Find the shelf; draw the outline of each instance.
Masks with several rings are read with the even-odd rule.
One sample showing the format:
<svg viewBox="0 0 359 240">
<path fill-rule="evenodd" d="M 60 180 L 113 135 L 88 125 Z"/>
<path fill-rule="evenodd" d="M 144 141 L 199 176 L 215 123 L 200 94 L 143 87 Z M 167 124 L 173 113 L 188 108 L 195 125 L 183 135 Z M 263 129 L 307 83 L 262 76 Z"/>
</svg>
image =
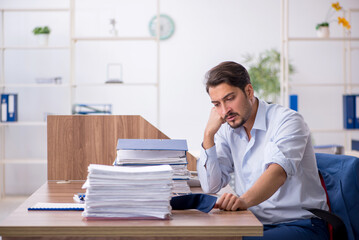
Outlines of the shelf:
<svg viewBox="0 0 359 240">
<path fill-rule="evenodd" d="M 155 86 L 155 87 L 159 84 L 155 83 L 85 83 L 83 84 L 74 84 L 73 87 L 110 87 L 119 86 L 117 87 L 124 86 Z"/>
<path fill-rule="evenodd" d="M 287 41 L 359 41 L 359 38 L 355 37 L 355 38 L 335 37 L 323 38 L 313 37 L 289 37 Z M 285 41 L 287 40 L 282 40 Z"/>
<path fill-rule="evenodd" d="M 315 133 L 326 133 L 331 132 L 336 133 L 334 132 L 341 133 L 347 131 L 359 131 L 359 127 L 358 129 L 311 129 L 310 132 Z"/>
<path fill-rule="evenodd" d="M 289 86 L 300 87 L 314 87 L 312 86 L 319 87 L 340 87 L 353 86 L 351 87 L 359 86 L 359 83 L 346 83 L 348 84 L 340 83 L 289 83 L 288 82 Z"/>
<path fill-rule="evenodd" d="M 141 41 L 155 41 L 158 39 L 155 37 L 113 37 L 110 36 L 106 37 L 76 37 L 72 38 L 72 40 L 77 41 L 132 41 L 136 40 Z"/>
<path fill-rule="evenodd" d="M 41 84 L 33 83 L 31 84 L 0 84 L 0 88 L 34 88 L 42 88 L 46 87 L 61 88 L 70 87 L 70 85 L 68 84 Z"/>
<path fill-rule="evenodd" d="M 49 50 L 64 49 L 66 50 L 71 48 L 67 46 L 4 46 L 6 47 L 1 47 L 0 49 L 5 50 L 35 50 L 37 49 L 46 50 L 44 49 Z"/>
<path fill-rule="evenodd" d="M 42 121 L 18 121 L 16 122 L 0 122 L 0 126 L 46 126 L 47 124 L 46 122 Z"/>
<path fill-rule="evenodd" d="M 48 9 L 42 8 L 32 8 L 34 9 L 26 8 L 20 9 L 12 8 L 9 8 L 5 9 L 0 9 L 0 11 L 7 12 L 45 12 L 49 11 L 56 12 L 68 12 L 71 10 L 68 8 L 46 8 Z"/>
<path fill-rule="evenodd" d="M 21 159 L 5 159 L 1 161 L 0 162 L 0 163 L 7 164 L 39 164 L 47 164 L 47 159 L 45 158 L 25 158 Z"/>
</svg>

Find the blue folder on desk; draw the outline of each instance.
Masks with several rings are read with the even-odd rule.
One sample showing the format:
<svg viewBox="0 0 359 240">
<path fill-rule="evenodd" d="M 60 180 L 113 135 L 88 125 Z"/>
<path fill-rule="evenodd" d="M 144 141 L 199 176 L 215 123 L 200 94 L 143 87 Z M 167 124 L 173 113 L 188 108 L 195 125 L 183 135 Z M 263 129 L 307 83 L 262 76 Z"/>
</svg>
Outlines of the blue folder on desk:
<svg viewBox="0 0 359 240">
<path fill-rule="evenodd" d="M 178 139 L 118 139 L 117 150 L 161 150 L 182 151 L 188 151 L 187 143 L 186 140 Z"/>
<path fill-rule="evenodd" d="M 205 194 L 187 194 L 189 195 L 175 196 L 171 198 L 170 203 L 172 210 L 177 210 L 196 209 L 203 212 L 207 213 L 211 211 L 216 203 L 217 197 Z M 41 210 L 52 211 L 84 211 L 84 204 L 70 203 L 37 203 L 33 206 L 28 208 L 29 211 L 34 210 L 38 210 L 43 211 Z M 82 197 L 85 197 L 85 194 L 81 194 Z"/>
</svg>

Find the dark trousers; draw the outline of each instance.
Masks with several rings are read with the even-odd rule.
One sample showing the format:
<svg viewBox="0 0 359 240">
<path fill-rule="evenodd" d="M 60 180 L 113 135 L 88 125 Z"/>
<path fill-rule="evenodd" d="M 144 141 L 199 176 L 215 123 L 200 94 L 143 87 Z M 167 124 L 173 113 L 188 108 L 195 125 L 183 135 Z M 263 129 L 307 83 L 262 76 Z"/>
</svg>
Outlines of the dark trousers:
<svg viewBox="0 0 359 240">
<path fill-rule="evenodd" d="M 285 239 L 292 240 L 329 240 L 329 234 L 328 230 L 327 225 L 323 220 L 316 218 L 310 218 L 312 219 L 307 219 L 295 221 L 287 223 L 264 225 L 264 231 L 263 237 L 243 237 L 243 240 L 277 240 Z"/>
</svg>

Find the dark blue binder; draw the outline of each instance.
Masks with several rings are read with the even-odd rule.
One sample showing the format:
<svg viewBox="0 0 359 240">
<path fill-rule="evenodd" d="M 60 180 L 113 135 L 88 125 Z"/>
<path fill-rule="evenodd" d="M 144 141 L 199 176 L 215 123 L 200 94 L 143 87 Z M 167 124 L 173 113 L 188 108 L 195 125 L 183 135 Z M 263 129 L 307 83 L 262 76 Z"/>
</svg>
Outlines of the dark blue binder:
<svg viewBox="0 0 359 240">
<path fill-rule="evenodd" d="M 289 103 L 290 109 L 295 110 L 293 111 L 298 111 L 298 95 L 294 94 L 293 94 L 289 96 Z"/>
<path fill-rule="evenodd" d="M 10 93 L 12 94 L 1 94 L 1 122 L 13 122 L 17 121 L 18 116 L 17 111 L 17 94 Z"/>
<path fill-rule="evenodd" d="M 355 104 L 356 100 L 356 96 L 354 95 L 343 95 L 343 118 L 344 128 L 348 129 L 352 129 L 355 128 L 355 120 L 356 114 L 355 112 L 356 108 Z"/>
<path fill-rule="evenodd" d="M 359 95 L 355 95 L 354 108 L 354 128 L 359 128 Z"/>
</svg>

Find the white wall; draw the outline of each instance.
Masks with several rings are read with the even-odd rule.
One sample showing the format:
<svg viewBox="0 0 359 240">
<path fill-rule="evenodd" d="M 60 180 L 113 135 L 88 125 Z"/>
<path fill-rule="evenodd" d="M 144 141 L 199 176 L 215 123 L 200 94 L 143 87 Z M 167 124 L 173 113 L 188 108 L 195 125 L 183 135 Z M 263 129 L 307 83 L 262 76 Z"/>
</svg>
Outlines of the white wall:
<svg viewBox="0 0 359 240">
<path fill-rule="evenodd" d="M 177 25 L 175 36 L 161 45 L 161 59 L 162 99 L 161 108 L 162 112 L 161 125 L 164 132 L 168 133 L 171 138 L 187 138 L 191 149 L 197 152 L 201 143 L 203 132 L 211 105 L 203 83 L 205 72 L 217 64 L 226 60 L 243 61 L 243 55 L 261 52 L 266 49 L 275 48 L 280 50 L 280 1 L 273 0 L 269 1 L 238 1 L 234 0 L 218 1 L 205 0 L 201 1 L 169 1 L 162 2 L 162 10 L 175 18 Z M 291 62 L 296 67 L 296 72 L 291 78 L 291 83 L 343 83 L 343 42 L 327 42 L 291 42 L 289 48 Z M 292 87 L 290 92 L 299 95 L 299 110 L 304 116 L 311 129 L 342 129 L 342 101 L 343 87 L 311 87 Z M 309 0 L 303 1 L 289 1 L 289 36 L 294 37 L 315 37 L 315 25 L 324 19 L 332 2 L 323 0 L 313 2 Z M 358 137 L 354 132 L 351 137 L 347 133 L 335 131 L 330 133 L 313 132 L 313 138 L 316 145 L 335 144 L 345 145 L 345 139 Z M 352 73 L 353 83 L 359 83 L 358 59 L 359 51 L 352 51 Z M 359 12 L 352 16 L 352 35 L 357 38 L 359 34 L 358 22 Z M 331 25 L 332 37 L 342 37 L 342 28 L 334 21 Z M 359 8 L 359 1 L 340 1 L 344 8 Z M 358 46 L 358 42 L 352 44 Z"/>
<path fill-rule="evenodd" d="M 249 1 L 227 0 L 222 1 L 208 0 L 193 1 L 187 0 L 182 1 L 166 0 L 161 5 L 163 11 L 173 17 L 176 23 L 176 31 L 173 37 L 161 45 L 161 63 L 162 99 L 161 108 L 162 112 L 161 121 L 161 127 L 165 133 L 174 138 L 184 138 L 188 140 L 190 150 L 198 152 L 203 136 L 203 132 L 211 106 L 210 101 L 204 86 L 204 75 L 211 68 L 223 61 L 230 60 L 242 62 L 244 54 L 251 53 L 257 53 L 265 49 L 273 48 L 280 49 L 280 1 L 275 0 L 267 1 Z"/>
<path fill-rule="evenodd" d="M 160 44 L 161 114 L 160 121 L 160 129 L 171 138 L 183 138 L 188 140 L 190 150 L 197 155 L 211 105 L 203 83 L 205 73 L 220 62 L 228 60 L 243 62 L 243 56 L 248 53 L 255 54 L 271 48 L 280 49 L 280 0 L 161 0 L 161 12 L 173 17 L 176 27 L 174 35 Z M 124 68 L 123 75 L 125 82 L 156 82 L 156 45 L 152 42 L 137 41 L 139 42 L 79 42 L 76 47 L 75 77 L 78 83 L 103 83 L 106 79 L 106 64 L 110 62 L 121 62 Z M 120 0 L 92 1 L 77 0 L 76 36 L 108 35 L 109 19 L 114 17 L 118 22 L 119 34 L 123 36 L 150 36 L 147 29 L 149 21 L 156 13 L 155 0 Z M 290 58 L 297 71 L 292 77 L 292 83 L 339 83 L 343 82 L 342 49 L 342 42 L 290 42 Z M 79 103 L 113 103 L 114 114 L 140 114 L 156 125 L 156 89 L 152 87 L 110 87 L 98 88 L 84 87 L 77 89 L 75 101 Z M 41 52 L 42 51 L 6 51 L 5 75 L 6 81 L 18 82 L 34 82 L 35 77 L 63 76 L 63 83 L 69 83 L 69 54 L 64 50 Z M 342 128 L 342 87 L 300 87 L 291 89 L 291 93 L 299 94 L 299 109 L 312 129 Z M 26 14 L 10 13 L 5 19 L 5 42 L 10 45 L 19 44 L 35 45 L 36 43 L 31 33 L 32 28 L 45 22 L 52 26 L 50 44 L 68 45 L 69 29 L 68 13 L 54 13 Z M 51 90 L 44 88 L 37 90 L 12 89 L 5 91 L 18 91 L 22 98 L 19 102 L 19 119 L 27 121 L 42 121 L 45 112 L 64 114 L 69 114 L 69 92 L 65 90 Z M 290 0 L 290 36 L 315 37 L 315 24 L 323 21 L 332 1 L 322 0 Z M 5 139 L 7 159 L 17 159 L 26 156 L 37 159 L 46 157 L 46 130 L 22 129 L 6 129 L 12 136 Z M 0 7 L 47 7 L 68 7 L 68 1 L 53 0 L 49 1 L 37 0 L 1 0 Z M 347 136 L 343 133 L 313 133 L 315 144 L 343 144 Z M 358 50 L 353 53 L 353 81 L 359 83 L 359 72 L 358 68 L 359 54 Z M 359 37 L 358 14 L 352 16 L 352 32 L 355 37 Z M 359 8 L 359 2 L 354 0 L 339 1 L 346 8 Z M 332 36 L 341 36 L 342 28 L 333 23 L 331 27 Z M 42 173 L 34 186 L 46 179 L 46 174 Z M 353 89 L 358 93 L 359 89 Z"/>
</svg>

